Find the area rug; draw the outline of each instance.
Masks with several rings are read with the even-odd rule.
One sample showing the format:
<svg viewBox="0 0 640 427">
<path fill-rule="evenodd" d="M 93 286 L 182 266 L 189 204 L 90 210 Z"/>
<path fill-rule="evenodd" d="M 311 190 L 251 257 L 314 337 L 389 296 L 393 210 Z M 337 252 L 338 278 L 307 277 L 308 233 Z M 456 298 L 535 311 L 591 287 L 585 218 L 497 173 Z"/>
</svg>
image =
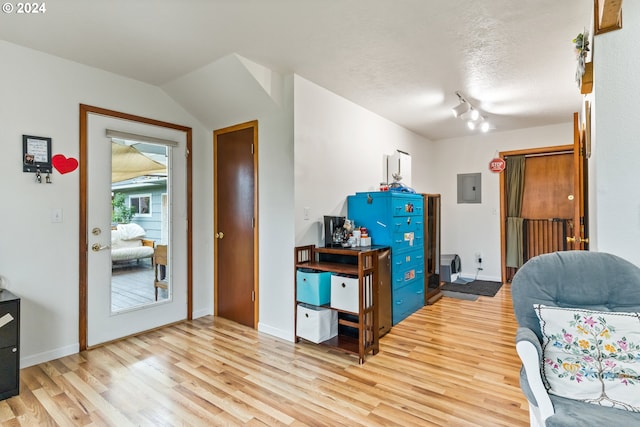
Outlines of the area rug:
<svg viewBox="0 0 640 427">
<path fill-rule="evenodd" d="M 474 280 L 467 283 L 452 283 L 446 282 L 441 288 L 442 291 L 446 291 L 460 293 L 491 297 L 495 296 L 503 284 L 498 282 L 478 280 Z"/>
<path fill-rule="evenodd" d="M 452 298 L 457 299 L 471 301 L 476 301 L 479 297 L 479 295 L 469 294 L 465 293 L 455 292 L 443 290 L 442 293 L 443 296 Z"/>
</svg>

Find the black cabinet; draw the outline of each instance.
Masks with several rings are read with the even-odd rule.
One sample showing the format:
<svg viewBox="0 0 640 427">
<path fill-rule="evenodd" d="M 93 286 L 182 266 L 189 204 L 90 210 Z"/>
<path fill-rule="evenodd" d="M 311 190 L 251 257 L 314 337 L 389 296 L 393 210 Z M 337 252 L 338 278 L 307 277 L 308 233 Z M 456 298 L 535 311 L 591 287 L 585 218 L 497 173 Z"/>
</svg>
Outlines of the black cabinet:
<svg viewBox="0 0 640 427">
<path fill-rule="evenodd" d="M 20 309 L 20 299 L 10 292 L 3 289 L 0 293 L 0 400 L 19 394 L 19 341 Z"/>
</svg>

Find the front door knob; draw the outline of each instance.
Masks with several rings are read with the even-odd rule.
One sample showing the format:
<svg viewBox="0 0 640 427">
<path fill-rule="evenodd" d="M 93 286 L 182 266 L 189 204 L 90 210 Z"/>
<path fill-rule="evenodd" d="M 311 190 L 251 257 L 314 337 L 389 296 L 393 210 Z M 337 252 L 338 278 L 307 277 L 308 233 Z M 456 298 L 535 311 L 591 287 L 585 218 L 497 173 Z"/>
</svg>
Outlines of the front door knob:
<svg viewBox="0 0 640 427">
<path fill-rule="evenodd" d="M 110 245 L 101 245 L 98 243 L 96 243 L 92 245 L 91 248 L 94 252 L 97 252 L 106 249 L 110 249 Z"/>
<path fill-rule="evenodd" d="M 215 237 L 218 239 L 222 239 L 224 238 L 224 234 L 223 232 L 219 232 L 215 234 Z"/>
</svg>

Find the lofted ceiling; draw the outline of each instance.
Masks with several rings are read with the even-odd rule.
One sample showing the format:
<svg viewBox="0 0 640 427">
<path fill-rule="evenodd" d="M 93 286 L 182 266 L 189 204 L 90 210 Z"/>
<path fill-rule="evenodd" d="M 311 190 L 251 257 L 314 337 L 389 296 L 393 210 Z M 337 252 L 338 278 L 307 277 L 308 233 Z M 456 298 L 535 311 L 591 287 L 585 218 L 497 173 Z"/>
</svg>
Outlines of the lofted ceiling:
<svg viewBox="0 0 640 427">
<path fill-rule="evenodd" d="M 234 53 L 282 74 L 295 73 L 392 121 L 432 140 L 471 134 L 464 122 L 453 117 L 450 110 L 458 101 L 455 91 L 460 90 L 472 103 L 483 111 L 494 128 L 492 132 L 570 122 L 574 111 L 580 111 L 582 98 L 574 78 L 576 59 L 571 40 L 591 24 L 593 0 L 208 0 L 58 0 L 46 2 L 46 13 L 35 15 L 0 14 L 0 39 L 163 87 L 192 72 Z"/>
</svg>

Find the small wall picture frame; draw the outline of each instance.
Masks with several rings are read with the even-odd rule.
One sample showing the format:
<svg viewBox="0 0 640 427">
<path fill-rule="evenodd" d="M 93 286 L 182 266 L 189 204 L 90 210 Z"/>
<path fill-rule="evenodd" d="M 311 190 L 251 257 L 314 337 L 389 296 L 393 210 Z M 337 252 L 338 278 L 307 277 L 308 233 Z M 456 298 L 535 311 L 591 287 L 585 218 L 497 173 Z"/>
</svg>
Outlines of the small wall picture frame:
<svg viewBox="0 0 640 427">
<path fill-rule="evenodd" d="M 23 135 L 23 172 L 30 172 L 34 173 L 38 172 L 43 173 L 52 173 L 52 138 L 27 135 Z"/>
</svg>

